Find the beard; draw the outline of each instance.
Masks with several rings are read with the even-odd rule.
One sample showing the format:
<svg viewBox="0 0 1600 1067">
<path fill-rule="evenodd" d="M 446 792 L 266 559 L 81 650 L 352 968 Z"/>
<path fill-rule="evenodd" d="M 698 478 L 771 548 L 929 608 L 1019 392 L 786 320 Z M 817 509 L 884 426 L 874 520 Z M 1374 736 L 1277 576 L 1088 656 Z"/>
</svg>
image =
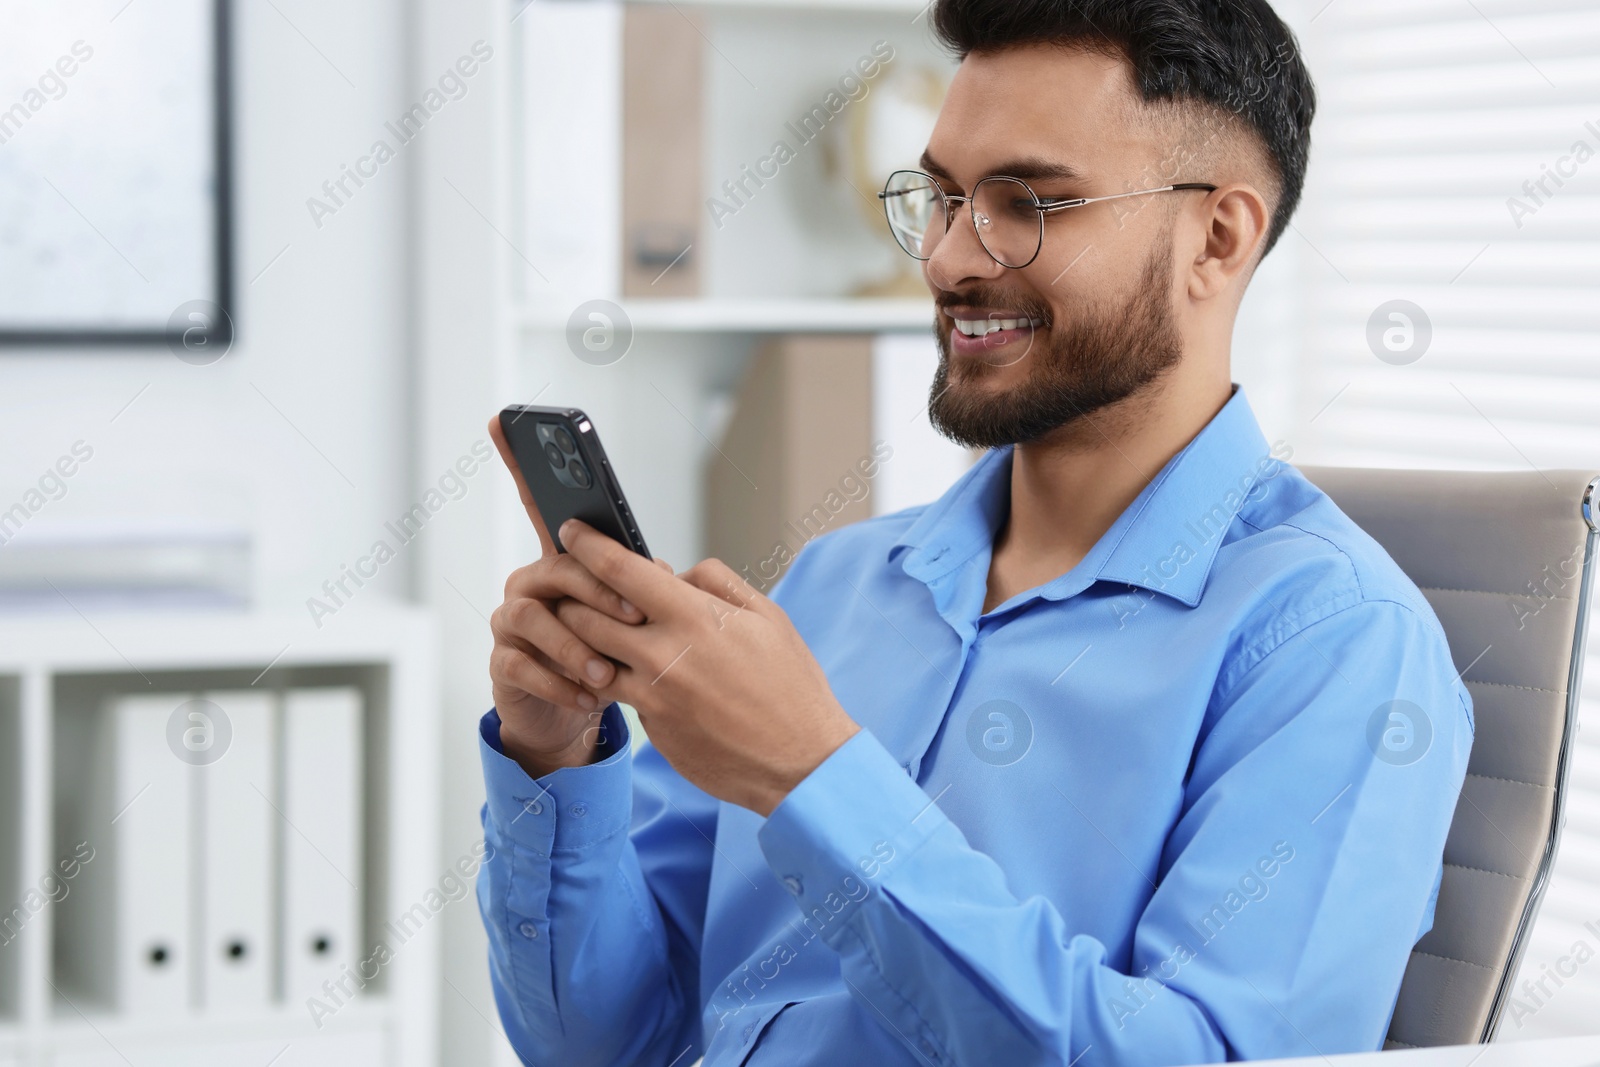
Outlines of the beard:
<svg viewBox="0 0 1600 1067">
<path fill-rule="evenodd" d="M 1115 308 L 1091 308 L 1071 325 L 1053 322 L 1045 305 L 1028 299 L 1019 305 L 1003 292 L 979 288 L 952 295 L 950 302 L 1005 307 L 1050 324 L 1047 340 L 1031 335 L 1020 356 L 1011 356 L 997 345 L 994 363 L 963 356 L 952 373 L 951 340 L 935 321 L 941 359 L 930 390 L 929 414 L 932 425 L 943 436 L 968 448 L 987 449 L 1036 441 L 1059 428 L 1130 397 L 1164 375 L 1181 360 L 1182 347 L 1171 306 L 1172 263 L 1169 249 L 1157 246 L 1150 255 L 1132 296 Z M 1026 379 L 1011 391 L 990 393 L 982 385 L 1004 366 L 1029 358 L 1034 363 Z"/>
</svg>

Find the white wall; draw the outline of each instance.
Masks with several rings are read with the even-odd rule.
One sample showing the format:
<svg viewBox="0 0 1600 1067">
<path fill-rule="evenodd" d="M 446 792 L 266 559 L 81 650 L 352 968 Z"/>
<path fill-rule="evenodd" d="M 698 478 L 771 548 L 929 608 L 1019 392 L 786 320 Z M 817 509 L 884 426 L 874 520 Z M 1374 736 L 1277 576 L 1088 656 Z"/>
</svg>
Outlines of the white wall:
<svg viewBox="0 0 1600 1067">
<path fill-rule="evenodd" d="M 507 195 L 506 111 L 515 60 L 509 42 L 512 5 L 496 0 L 412 0 L 409 65 L 419 89 L 437 77 L 481 39 L 494 53 L 475 76 L 470 95 L 449 106 L 419 140 L 412 171 L 412 284 L 419 416 L 407 431 L 415 452 L 415 482 L 420 488 L 435 480 L 477 441 L 485 440 L 488 418 L 517 397 L 509 356 L 508 270 L 523 254 L 512 245 L 515 213 Z M 491 639 L 487 616 L 498 606 L 507 572 L 496 551 L 500 517 L 516 502 L 515 489 L 497 459 L 472 482 L 469 493 L 436 518 L 421 546 L 418 594 L 440 617 L 443 703 L 438 744 L 442 762 L 441 848 L 445 859 L 461 855 L 482 835 L 478 814 L 484 795 L 475 723 L 491 704 L 487 668 Z M 511 1064 L 487 977 L 486 938 L 472 898 L 445 911 L 440 991 L 442 1063 L 468 1065 Z"/>
<path fill-rule="evenodd" d="M 253 587 L 258 605 L 297 608 L 361 553 L 477 440 L 501 396 L 494 381 L 501 241 L 443 179 L 493 216 L 497 101 L 511 56 L 501 49 L 396 157 L 318 228 L 305 202 L 381 137 L 397 143 L 384 129 L 479 39 L 495 40 L 491 16 L 508 17 L 499 3 L 274 0 L 235 3 L 237 345 L 224 360 L 207 368 L 186 365 L 164 349 L 0 352 L 0 508 L 14 502 L 80 437 L 96 452 L 38 518 L 113 519 L 128 515 L 218 518 L 247 526 L 255 540 Z M 481 797 L 473 724 L 487 705 L 487 625 L 444 581 L 466 590 L 486 613 L 502 580 L 489 572 L 490 495 L 509 491 L 497 470 L 480 473 L 359 595 L 363 598 L 418 596 L 442 609 L 446 712 L 438 734 L 417 739 L 445 764 L 446 805 L 437 871 L 476 841 Z M 442 1043 L 451 1064 L 490 1064 L 497 1041 L 478 916 L 470 898 L 445 912 Z M 304 629 L 290 635 L 301 652 L 314 647 L 318 634 L 307 613 Z M 101 640 L 86 623 L 83 641 Z"/>
<path fill-rule="evenodd" d="M 236 42 L 238 343 L 223 361 L 203 368 L 182 363 L 164 348 L 79 351 L 0 351 L 0 499 L 9 507 L 80 437 L 94 449 L 93 459 L 68 481 L 68 493 L 35 517 L 199 516 L 237 521 L 253 530 L 256 550 L 254 588 L 262 604 L 298 605 L 370 543 L 406 495 L 406 413 L 410 402 L 405 358 L 404 175 L 384 172 L 318 231 L 304 201 L 366 149 L 399 98 L 403 13 L 392 4 L 359 0 L 328 7 L 305 0 L 275 0 L 273 4 L 238 3 Z M 396 560 L 363 594 L 406 591 L 403 563 Z M 116 24 L 95 43 L 104 51 L 117 47 Z M 310 616 L 299 640 L 316 640 Z"/>
</svg>

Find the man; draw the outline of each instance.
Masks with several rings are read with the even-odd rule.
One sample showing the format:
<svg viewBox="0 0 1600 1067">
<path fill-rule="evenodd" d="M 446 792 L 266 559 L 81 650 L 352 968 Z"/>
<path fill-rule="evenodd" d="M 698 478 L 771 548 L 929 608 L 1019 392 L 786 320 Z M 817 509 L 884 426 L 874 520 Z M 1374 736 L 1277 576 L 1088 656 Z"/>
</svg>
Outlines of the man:
<svg viewBox="0 0 1600 1067">
<path fill-rule="evenodd" d="M 557 531 L 569 553 L 559 556 L 530 502 L 546 556 L 512 575 L 495 618 L 494 699 L 481 727 L 492 857 L 478 883 L 501 1019 L 526 1063 L 574 1065 L 1025 1064 L 1176 1064 L 1379 1049 L 1412 945 L 1431 927 L 1443 847 L 1473 739 L 1470 702 L 1429 605 L 1382 550 L 1268 447 L 1228 368 L 1233 321 L 1251 272 L 1288 225 L 1305 173 L 1314 93 L 1292 37 L 1264 0 L 937 0 L 931 22 L 962 60 L 921 164 L 890 179 L 882 195 L 896 239 L 924 263 L 942 355 L 928 410 L 943 434 L 989 451 L 936 502 L 838 530 L 809 543 L 768 599 L 715 559 L 674 576 L 577 522 Z M 636 707 L 651 741 L 637 746 L 614 700 Z"/>
</svg>

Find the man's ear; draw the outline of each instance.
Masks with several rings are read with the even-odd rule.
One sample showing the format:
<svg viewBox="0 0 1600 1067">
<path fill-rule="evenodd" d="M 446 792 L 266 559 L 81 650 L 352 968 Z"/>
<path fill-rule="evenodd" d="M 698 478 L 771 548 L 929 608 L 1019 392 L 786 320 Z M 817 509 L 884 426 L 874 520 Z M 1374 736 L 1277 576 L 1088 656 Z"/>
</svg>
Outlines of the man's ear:
<svg viewBox="0 0 1600 1067">
<path fill-rule="evenodd" d="M 1193 300 L 1213 299 L 1233 285 L 1251 270 L 1266 236 L 1270 213 L 1263 197 L 1254 187 L 1246 183 L 1235 183 L 1221 187 L 1207 196 L 1202 210 L 1207 221 L 1204 244 L 1192 263 L 1188 290 Z"/>
</svg>

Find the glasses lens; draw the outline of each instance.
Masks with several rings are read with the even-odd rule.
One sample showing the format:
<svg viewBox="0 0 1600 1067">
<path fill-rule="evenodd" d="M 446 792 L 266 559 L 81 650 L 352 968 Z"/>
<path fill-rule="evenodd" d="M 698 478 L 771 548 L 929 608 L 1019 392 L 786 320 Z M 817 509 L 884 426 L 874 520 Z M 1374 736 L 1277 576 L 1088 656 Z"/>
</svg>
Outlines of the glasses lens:
<svg viewBox="0 0 1600 1067">
<path fill-rule="evenodd" d="M 1004 266 L 1014 268 L 1028 265 L 1038 254 L 1042 237 L 1042 213 L 1038 210 L 1039 202 L 1027 185 L 1015 178 L 991 177 L 978 183 L 972 206 L 978 235 L 984 246 L 995 259 Z"/>
<path fill-rule="evenodd" d="M 900 245 L 907 253 L 920 260 L 928 259 L 945 229 L 945 212 L 942 193 L 936 183 L 927 175 L 911 171 L 899 171 L 891 176 L 885 188 L 884 203 L 891 231 Z"/>
</svg>

